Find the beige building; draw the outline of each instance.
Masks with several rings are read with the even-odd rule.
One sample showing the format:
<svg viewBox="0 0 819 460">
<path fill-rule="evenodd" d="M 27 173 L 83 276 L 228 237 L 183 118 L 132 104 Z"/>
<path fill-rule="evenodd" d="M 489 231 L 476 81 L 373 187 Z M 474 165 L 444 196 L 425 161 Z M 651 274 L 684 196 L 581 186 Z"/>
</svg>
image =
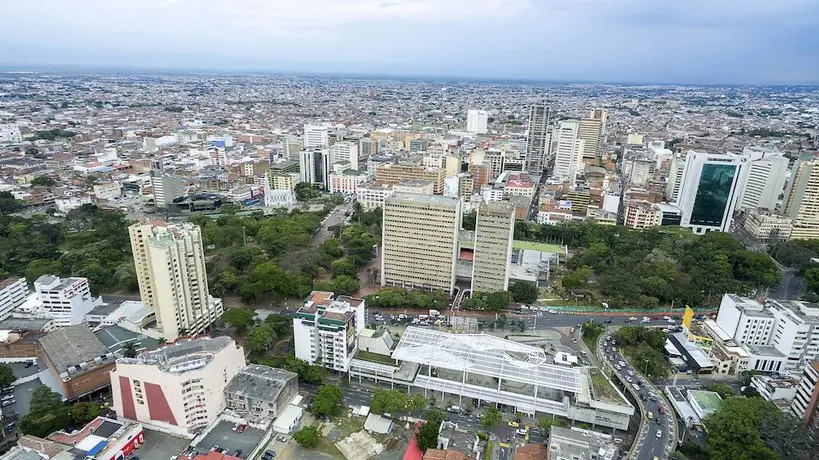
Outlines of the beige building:
<svg viewBox="0 0 819 460">
<path fill-rule="evenodd" d="M 786 215 L 794 220 L 790 239 L 810 239 L 819 238 L 819 159 L 804 160 L 800 159 L 793 168 L 793 179 L 787 195 Z"/>
<path fill-rule="evenodd" d="M 386 198 L 395 192 L 391 185 L 371 183 L 367 183 L 361 184 L 356 188 L 356 200 L 361 205 L 364 210 L 372 210 L 378 208 L 383 208 L 384 204 Z"/>
<path fill-rule="evenodd" d="M 653 203 L 642 201 L 633 200 L 628 202 L 626 209 L 624 225 L 629 228 L 638 229 L 643 229 L 661 226 L 663 213 L 659 207 Z"/>
<path fill-rule="evenodd" d="M 190 434 L 205 428 L 215 420 L 226 405 L 225 390 L 231 380 L 245 368 L 244 350 L 227 336 L 213 338 L 206 337 L 190 340 L 184 340 L 150 351 L 143 352 L 134 358 L 119 358 L 114 369 L 110 372 L 114 408 L 118 417 L 138 421 L 150 427 L 183 435 Z"/>
<path fill-rule="evenodd" d="M 408 288 L 440 289 L 447 293 L 452 293 L 454 288 L 457 245 L 462 213 L 461 202 L 459 198 L 428 195 L 404 194 L 394 194 L 386 199 L 384 210 L 382 237 L 381 285 Z"/>
<path fill-rule="evenodd" d="M 359 185 L 371 180 L 368 174 L 351 169 L 349 169 L 339 173 L 333 173 L 329 174 L 329 184 L 328 188 L 331 193 L 355 194 Z"/>
<path fill-rule="evenodd" d="M 515 219 L 515 206 L 508 202 L 494 202 L 490 203 L 481 203 L 478 208 L 476 223 L 472 280 L 472 292 L 484 292 L 488 293 L 508 290 L 508 283 L 510 271 L 510 265 Z"/>
<path fill-rule="evenodd" d="M 419 179 L 409 179 L 393 185 L 393 189 L 395 193 L 412 193 L 417 194 L 432 195 L 434 190 L 433 183 L 430 181 Z"/>
<path fill-rule="evenodd" d="M 420 179 L 433 182 L 433 190 L 435 194 L 442 194 L 444 189 L 444 180 L 446 176 L 446 170 L 441 168 L 411 165 L 391 164 L 385 164 L 375 167 L 375 182 L 392 185 L 408 179 Z"/>
<path fill-rule="evenodd" d="M 199 227 L 190 223 L 171 224 L 159 219 L 130 225 L 129 231 L 132 250 L 142 303 L 155 314 L 157 328 L 167 340 L 174 341 L 178 336 L 199 334 L 204 331 L 223 314 L 223 308 L 221 299 L 211 297 L 208 288 L 201 232 Z"/>
<path fill-rule="evenodd" d="M 271 172 L 267 172 L 267 178 L 269 187 L 274 190 L 294 190 L 295 186 L 299 181 L 299 173 Z"/>
<path fill-rule="evenodd" d="M 601 119 L 589 118 L 584 118 L 579 121 L 578 130 L 578 139 L 583 140 L 584 144 L 582 155 L 583 159 L 595 159 L 600 157 L 603 142 L 603 122 Z"/>
<path fill-rule="evenodd" d="M 746 213 L 742 223 L 743 227 L 750 235 L 760 240 L 768 241 L 772 238 L 783 241 L 789 239 L 793 228 L 792 221 L 789 217 L 784 217 L 768 212 L 754 210 Z"/>
</svg>

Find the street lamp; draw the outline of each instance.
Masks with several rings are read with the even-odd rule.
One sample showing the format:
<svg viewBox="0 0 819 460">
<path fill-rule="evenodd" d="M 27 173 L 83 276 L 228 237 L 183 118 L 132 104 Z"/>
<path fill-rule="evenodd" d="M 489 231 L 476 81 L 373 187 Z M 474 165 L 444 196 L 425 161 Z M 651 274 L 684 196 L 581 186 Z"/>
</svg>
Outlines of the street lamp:
<svg viewBox="0 0 819 460">
<path fill-rule="evenodd" d="M 643 360 L 645 363 L 645 370 L 644 374 L 647 378 L 648 377 L 647 373 L 647 369 L 649 361 L 649 359 L 645 358 L 643 358 Z"/>
</svg>

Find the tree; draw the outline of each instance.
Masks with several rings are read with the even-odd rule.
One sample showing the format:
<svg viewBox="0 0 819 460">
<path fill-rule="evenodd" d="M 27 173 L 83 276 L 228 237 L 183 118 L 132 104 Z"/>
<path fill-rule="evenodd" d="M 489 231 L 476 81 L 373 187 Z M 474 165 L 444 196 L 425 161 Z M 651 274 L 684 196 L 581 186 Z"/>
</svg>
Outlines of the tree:
<svg viewBox="0 0 819 460">
<path fill-rule="evenodd" d="M 314 198 L 318 196 L 318 192 L 313 184 L 306 182 L 302 182 L 295 185 L 294 191 L 296 195 L 297 201 L 306 201 Z"/>
<path fill-rule="evenodd" d="M 137 349 L 136 344 L 132 341 L 124 343 L 121 349 L 121 352 L 124 358 L 135 358 L 137 355 Z"/>
<path fill-rule="evenodd" d="M 314 415 L 319 416 L 331 416 L 336 414 L 339 410 L 342 399 L 342 394 L 341 389 L 336 385 L 329 384 L 319 387 L 314 398 L 311 409 Z"/>
<path fill-rule="evenodd" d="M 247 337 L 245 343 L 246 347 L 253 353 L 262 354 L 266 352 L 275 341 L 277 339 L 277 335 L 270 324 L 264 323 L 253 328 L 253 329 Z"/>
<path fill-rule="evenodd" d="M 294 432 L 293 438 L 299 445 L 299 446 L 310 449 L 314 448 L 318 445 L 319 439 L 319 434 L 317 426 L 313 425 L 304 427 L 295 433 Z"/>
<path fill-rule="evenodd" d="M 355 277 L 344 275 L 334 276 L 330 284 L 332 288 L 332 291 L 338 294 L 349 295 L 355 293 L 360 287 L 359 280 Z"/>
<path fill-rule="evenodd" d="M 239 247 L 232 250 L 230 254 L 230 265 L 232 266 L 241 272 L 250 265 L 253 259 L 253 254 L 252 250 L 246 247 Z"/>
<path fill-rule="evenodd" d="M 502 421 L 502 416 L 500 412 L 494 406 L 490 406 L 484 411 L 483 416 L 481 420 L 481 424 L 485 430 L 489 430 L 492 427 L 498 424 Z"/>
<path fill-rule="evenodd" d="M 519 281 L 510 286 L 509 291 L 512 297 L 512 300 L 517 303 L 530 304 L 536 302 L 540 292 L 534 283 Z"/>
<path fill-rule="evenodd" d="M 370 407 L 372 412 L 377 414 L 386 413 L 393 413 L 401 409 L 406 409 L 408 404 L 408 396 L 405 392 L 398 390 L 393 390 L 377 389 L 373 394 Z"/>
<path fill-rule="evenodd" d="M 564 288 L 568 290 L 579 288 L 582 284 L 581 278 L 574 274 L 567 274 L 562 278 L 561 283 Z"/>
<path fill-rule="evenodd" d="M 358 277 L 357 272 L 355 264 L 353 260 L 347 257 L 343 257 L 332 262 L 331 266 L 332 272 L 334 277 L 344 275 L 350 277 Z"/>
<path fill-rule="evenodd" d="M 53 391 L 48 387 L 44 385 L 41 385 L 34 389 L 29 405 L 29 412 L 45 412 L 63 406 L 62 397 L 60 394 Z"/>
<path fill-rule="evenodd" d="M 0 364 L 0 389 L 3 389 L 9 387 L 15 379 L 12 368 L 6 364 Z"/>
<path fill-rule="evenodd" d="M 70 413 L 73 421 L 77 424 L 83 424 L 92 420 L 98 416 L 101 410 L 100 405 L 92 402 L 79 402 L 72 405 L 70 409 Z"/>
<path fill-rule="evenodd" d="M 48 187 L 55 186 L 56 182 L 51 178 L 47 176 L 38 176 L 31 180 L 30 183 L 31 186 L 44 186 Z"/>
<path fill-rule="evenodd" d="M 231 327 L 235 328 L 237 333 L 242 334 L 247 331 L 250 326 L 254 324 L 254 319 L 256 315 L 255 311 L 242 308 L 231 308 L 223 313 L 222 320 Z"/>
<path fill-rule="evenodd" d="M 424 452 L 430 448 L 436 448 L 438 443 L 438 435 L 442 421 L 444 420 L 444 414 L 438 410 L 433 409 L 426 412 L 424 416 L 425 422 L 418 430 L 416 434 L 416 439 L 419 449 Z"/>
<path fill-rule="evenodd" d="M 711 453 L 711 458 L 715 460 L 773 460 L 778 458 L 775 452 L 763 443 L 760 433 L 767 421 L 778 410 L 775 405 L 760 398 L 731 397 L 723 402 L 723 407 L 711 415 L 705 418 L 703 422 L 709 433 L 707 440 Z"/>
<path fill-rule="evenodd" d="M 15 198 L 10 192 L 0 192 L 0 215 L 10 214 L 18 211 L 23 208 L 23 203 Z"/>
<path fill-rule="evenodd" d="M 707 390 L 713 392 L 718 393 L 723 400 L 724 400 L 731 396 L 734 396 L 736 393 L 733 388 L 726 384 L 722 383 L 712 383 L 706 387 Z"/>
<path fill-rule="evenodd" d="M 422 409 L 427 406 L 428 400 L 421 394 L 416 393 L 408 397 L 406 403 L 406 410 L 411 414 L 418 410 Z"/>
</svg>

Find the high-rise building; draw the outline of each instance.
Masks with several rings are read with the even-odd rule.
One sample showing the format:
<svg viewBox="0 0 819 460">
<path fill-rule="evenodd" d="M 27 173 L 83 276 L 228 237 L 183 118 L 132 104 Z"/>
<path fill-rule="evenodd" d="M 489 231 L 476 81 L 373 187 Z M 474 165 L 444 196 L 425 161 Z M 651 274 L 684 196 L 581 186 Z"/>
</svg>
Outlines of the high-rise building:
<svg viewBox="0 0 819 460">
<path fill-rule="evenodd" d="M 25 278 L 10 277 L 0 281 L 0 321 L 10 316 L 12 311 L 19 306 L 24 303 L 29 293 L 27 284 Z"/>
<path fill-rule="evenodd" d="M 800 419 L 807 425 L 815 429 L 819 428 L 819 361 L 813 361 L 806 365 L 801 375 L 800 383 L 797 389 L 796 394 L 792 402 L 791 409 L 792 414 Z"/>
<path fill-rule="evenodd" d="M 328 149 L 323 149 L 311 148 L 301 152 L 299 164 L 300 177 L 300 181 L 314 184 L 318 184 L 326 188 L 329 183 L 329 175 L 331 171 L 331 156 Z"/>
<path fill-rule="evenodd" d="M 294 136 L 286 138 L 283 142 L 284 146 L 284 156 L 289 160 L 298 162 L 299 160 L 300 154 L 304 148 L 304 139 L 301 137 L 297 137 Z"/>
<path fill-rule="evenodd" d="M 328 126 L 324 124 L 306 124 L 304 127 L 304 140 L 303 145 L 305 149 L 317 147 L 329 147 L 329 133 Z"/>
<path fill-rule="evenodd" d="M 589 118 L 601 121 L 601 136 L 605 137 L 606 132 L 607 115 L 607 111 L 602 108 L 595 108 L 590 111 Z"/>
<path fill-rule="evenodd" d="M 679 152 L 674 154 L 671 164 L 667 180 L 666 189 L 666 202 L 671 203 L 676 203 L 679 197 L 679 193 L 682 182 L 686 158 L 685 153 Z"/>
<path fill-rule="evenodd" d="M 510 265 L 515 219 L 515 205 L 509 202 L 480 203 L 477 210 L 472 279 L 472 292 L 484 292 L 488 293 L 508 290 L 508 283 L 510 271 Z"/>
<path fill-rule="evenodd" d="M 793 171 L 793 178 L 787 194 L 786 214 L 793 219 L 793 227 L 790 239 L 810 239 L 819 238 L 819 159 L 815 158 L 809 159 L 800 159 L 795 165 Z"/>
<path fill-rule="evenodd" d="M 382 184 L 393 185 L 408 179 L 421 179 L 433 182 L 433 189 L 435 194 L 443 194 L 444 180 L 446 176 L 446 170 L 440 168 L 411 165 L 393 164 L 382 164 L 374 168 L 375 182 Z"/>
<path fill-rule="evenodd" d="M 370 137 L 362 137 L 359 141 L 360 153 L 360 157 L 365 159 L 378 153 L 378 142 L 374 139 Z"/>
<path fill-rule="evenodd" d="M 579 123 L 576 121 L 561 121 L 559 125 L 554 131 L 553 138 L 556 143 L 554 154 L 555 163 L 552 177 L 558 179 L 567 179 L 574 181 L 577 174 L 582 171 L 583 165 L 583 154 L 585 146 L 585 142 L 578 137 L 579 133 Z"/>
<path fill-rule="evenodd" d="M 302 306 L 296 311 L 293 322 L 295 354 L 297 358 L 312 364 L 319 363 L 323 366 L 336 371 L 345 372 L 349 369 L 349 365 L 358 350 L 357 338 L 365 326 L 365 300 L 345 296 L 336 296 L 333 292 L 313 291 Z"/>
<path fill-rule="evenodd" d="M 100 297 L 94 298 L 91 294 L 88 279 L 79 277 L 62 278 L 52 275 L 41 275 L 34 283 L 34 289 L 45 313 L 54 318 L 55 327 L 64 327 L 82 324 L 86 321 L 86 315 L 98 306 L 103 305 Z"/>
<path fill-rule="evenodd" d="M 779 197 L 783 193 L 788 173 L 789 159 L 779 152 L 773 152 L 750 148 L 745 148 L 742 155 L 747 155 L 749 160 L 745 172 L 744 184 L 737 208 L 741 211 L 762 209 L 771 211 L 775 210 Z"/>
<path fill-rule="evenodd" d="M 487 132 L 488 112 L 484 110 L 469 110 L 467 114 L 467 131 L 471 133 L 484 134 Z"/>
<path fill-rule="evenodd" d="M 142 303 L 155 313 L 157 327 L 167 340 L 173 340 L 182 335 L 194 335 L 202 332 L 222 315 L 223 308 L 221 299 L 211 297 L 209 292 L 200 227 L 190 223 L 171 224 L 160 219 L 131 225 L 129 231 L 132 250 Z"/>
<path fill-rule="evenodd" d="M 358 143 L 351 141 L 341 141 L 334 144 L 330 148 L 331 163 L 345 162 L 349 164 L 349 169 L 358 170 L 359 168 L 359 149 Z"/>
<path fill-rule="evenodd" d="M 458 235 L 460 228 L 462 211 L 460 198 L 396 193 L 386 198 L 383 214 L 381 277 L 381 285 L 408 288 L 439 289 L 452 294 L 455 282 L 455 271 Z"/>
<path fill-rule="evenodd" d="M 551 112 L 550 108 L 544 104 L 535 104 L 530 109 L 529 122 L 527 134 L 527 146 L 525 166 L 527 171 L 534 174 L 541 174 L 551 160 L 551 129 L 550 120 Z"/>
<path fill-rule="evenodd" d="M 158 208 L 167 208 L 173 201 L 173 199 L 182 196 L 185 192 L 185 180 L 183 177 L 158 171 L 151 171 L 150 179 L 155 203 Z"/>
<path fill-rule="evenodd" d="M 702 234 L 708 231 L 728 231 L 732 221 L 733 214 L 743 187 L 744 169 L 747 165 L 747 157 L 732 153 L 720 154 L 690 151 L 687 156 L 680 189 L 678 203 L 682 213 L 681 227 L 691 228 L 694 233 Z"/>
<path fill-rule="evenodd" d="M 119 417 L 140 422 L 153 427 L 184 435 L 200 431 L 212 423 L 226 407 L 225 389 L 230 381 L 246 366 L 243 348 L 227 335 L 213 338 L 206 337 L 180 341 L 154 350 L 142 352 L 134 358 L 120 357 L 110 375 L 114 409 Z"/>
<path fill-rule="evenodd" d="M 582 156 L 585 159 L 596 159 L 601 157 L 603 144 L 603 120 L 592 118 L 582 118 L 578 124 L 578 138 L 584 141 L 584 146 Z"/>
</svg>

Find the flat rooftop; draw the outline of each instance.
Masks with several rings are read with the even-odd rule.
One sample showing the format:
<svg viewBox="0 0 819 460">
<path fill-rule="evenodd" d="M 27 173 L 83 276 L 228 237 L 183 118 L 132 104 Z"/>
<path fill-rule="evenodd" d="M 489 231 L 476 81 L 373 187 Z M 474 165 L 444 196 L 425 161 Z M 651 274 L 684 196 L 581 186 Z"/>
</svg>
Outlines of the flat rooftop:
<svg viewBox="0 0 819 460">
<path fill-rule="evenodd" d="M 689 397 L 693 399 L 705 412 L 709 414 L 715 412 L 721 408 L 723 404 L 722 398 L 717 393 L 704 390 L 689 390 L 688 393 Z"/>
<path fill-rule="evenodd" d="M 281 391 L 291 380 L 295 386 L 298 375 L 295 373 L 271 367 L 254 364 L 250 364 L 232 379 L 226 388 L 225 392 L 242 396 L 252 399 L 259 399 L 267 401 L 276 401 Z"/>
<path fill-rule="evenodd" d="M 405 193 L 395 193 L 384 200 L 387 202 L 408 202 L 420 204 L 424 204 L 454 207 L 460 200 L 460 198 L 454 197 L 449 197 L 438 195 L 428 195 Z"/>
<path fill-rule="evenodd" d="M 99 358 L 104 362 L 113 360 L 113 355 L 110 355 L 109 349 L 95 336 L 86 325 L 76 325 L 55 330 L 39 339 L 44 352 L 53 366 L 57 374 L 65 373 L 71 368 Z"/>
<path fill-rule="evenodd" d="M 204 337 L 193 339 L 182 340 L 158 349 L 141 353 L 136 358 L 119 358 L 119 362 L 129 364 L 156 365 L 162 370 L 168 372 L 183 372 L 203 366 L 213 359 L 213 355 L 231 345 L 235 346 L 233 339 L 226 336 L 212 338 Z"/>
</svg>

